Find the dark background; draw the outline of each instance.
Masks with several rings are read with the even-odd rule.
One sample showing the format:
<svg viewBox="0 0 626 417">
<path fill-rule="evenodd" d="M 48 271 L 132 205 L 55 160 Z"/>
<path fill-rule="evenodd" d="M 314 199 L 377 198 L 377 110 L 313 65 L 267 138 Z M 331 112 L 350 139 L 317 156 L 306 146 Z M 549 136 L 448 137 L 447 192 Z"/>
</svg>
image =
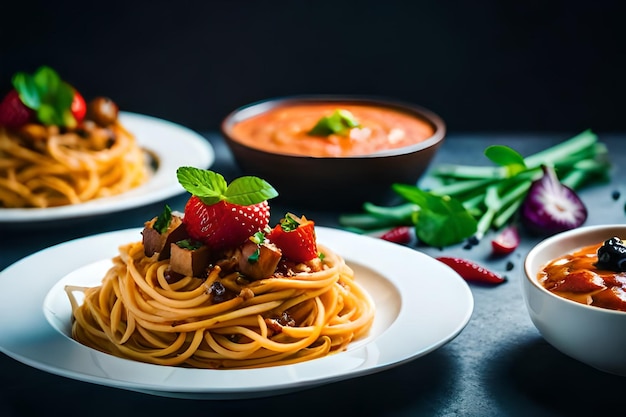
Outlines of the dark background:
<svg viewBox="0 0 626 417">
<path fill-rule="evenodd" d="M 379 95 L 411 102 L 431 109 L 445 119 L 449 132 L 519 132 L 552 131 L 575 133 L 589 127 L 599 132 L 624 131 L 624 100 L 626 96 L 626 62 L 623 8 L 619 1 L 495 1 L 392 1 L 167 1 L 38 1 L 12 2 L 1 7 L 0 42 L 0 93 L 10 89 L 10 78 L 15 71 L 33 72 L 41 64 L 49 64 L 88 98 L 103 94 L 115 100 L 123 110 L 147 114 L 177 122 L 199 131 L 217 130 L 223 117 L 239 106 L 270 97 L 311 93 Z"/>
</svg>

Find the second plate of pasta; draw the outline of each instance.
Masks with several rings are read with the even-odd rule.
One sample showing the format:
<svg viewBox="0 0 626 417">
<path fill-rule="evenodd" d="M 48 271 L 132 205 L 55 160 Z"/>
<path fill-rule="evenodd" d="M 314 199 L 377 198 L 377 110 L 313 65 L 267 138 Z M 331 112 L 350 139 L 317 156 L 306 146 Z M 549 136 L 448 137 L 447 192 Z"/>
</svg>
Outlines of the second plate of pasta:
<svg viewBox="0 0 626 417">
<path fill-rule="evenodd" d="M 342 256 L 353 270 L 355 278 L 372 296 L 376 311 L 374 321 L 368 335 L 349 344 L 345 350 L 327 356 L 296 364 L 252 369 L 204 369 L 150 364 L 118 357 L 89 348 L 71 338 L 71 306 L 64 289 L 67 284 L 97 286 L 120 245 L 135 240 L 142 229 L 133 229 L 102 234 L 75 240 L 54 246 L 23 259 L 0 273 L 0 351 L 17 360 L 44 371 L 87 382 L 168 397 L 215 399 L 252 398 L 278 394 L 374 373 L 399 365 L 432 352 L 456 337 L 469 321 L 473 310 L 473 297 L 466 282 L 448 267 L 421 252 L 378 239 L 329 228 L 319 227 L 317 233 L 320 242 Z M 43 271 L 39 266 L 44 264 L 51 266 Z M 67 259 L 64 263 L 55 262 L 56 259 Z"/>
<path fill-rule="evenodd" d="M 85 217 L 120 211 L 158 202 L 183 192 L 178 183 L 175 172 L 178 167 L 183 165 L 201 168 L 209 168 L 215 160 L 215 153 L 210 143 L 199 134 L 183 126 L 167 121 L 149 116 L 126 112 L 121 112 L 119 118 L 122 125 L 128 132 L 134 136 L 139 146 L 143 149 L 148 167 L 148 179 L 142 184 L 119 194 L 72 204 L 41 208 L 10 208 L 0 207 L 0 225 L 38 224 L 42 222 Z"/>
</svg>

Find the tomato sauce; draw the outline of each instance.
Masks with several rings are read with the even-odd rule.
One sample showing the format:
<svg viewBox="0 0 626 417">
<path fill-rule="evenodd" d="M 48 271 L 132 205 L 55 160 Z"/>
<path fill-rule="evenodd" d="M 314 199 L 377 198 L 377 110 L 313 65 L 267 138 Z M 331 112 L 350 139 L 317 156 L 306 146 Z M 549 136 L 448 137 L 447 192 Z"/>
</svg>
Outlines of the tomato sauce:
<svg viewBox="0 0 626 417">
<path fill-rule="evenodd" d="M 554 260 L 547 264 L 538 274 L 538 280 L 545 288 L 557 295 L 580 303 L 615 310 L 626 311 L 626 272 L 616 272 L 597 268 L 594 264 L 598 261 L 597 252 L 602 243 L 584 247 Z"/>
<path fill-rule="evenodd" d="M 423 141 L 434 135 L 435 127 L 429 122 L 409 113 L 389 107 L 361 104 L 331 102 L 329 103 L 305 103 L 281 106 L 239 122 L 233 126 L 231 135 L 234 140 L 254 148 L 276 153 L 321 157 L 365 155 L 403 147 Z M 308 133 L 322 117 L 329 116 L 338 109 L 350 111 L 360 125 L 351 129 L 345 134 L 331 134 L 327 136 L 316 136 Z"/>
</svg>

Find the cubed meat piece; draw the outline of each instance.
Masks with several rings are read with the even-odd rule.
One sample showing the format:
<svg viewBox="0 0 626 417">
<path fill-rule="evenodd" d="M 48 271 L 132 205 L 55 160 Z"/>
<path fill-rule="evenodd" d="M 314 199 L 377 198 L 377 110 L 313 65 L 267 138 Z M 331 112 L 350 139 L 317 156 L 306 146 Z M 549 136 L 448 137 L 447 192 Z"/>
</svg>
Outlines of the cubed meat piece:
<svg viewBox="0 0 626 417">
<path fill-rule="evenodd" d="M 241 248 L 241 254 L 238 265 L 241 273 L 251 280 L 257 280 L 267 278 L 273 275 L 282 256 L 281 251 L 275 245 L 267 243 L 258 244 L 252 241 L 247 241 Z"/>
<path fill-rule="evenodd" d="M 203 277 L 210 262 L 209 252 L 209 248 L 203 245 L 197 248 L 191 249 L 181 247 L 175 243 L 170 244 L 171 251 L 170 267 L 174 272 L 188 276 L 199 277 Z"/>
<path fill-rule="evenodd" d="M 150 221 L 145 223 L 143 232 L 142 230 L 144 250 L 145 255 L 149 257 L 154 255 L 155 253 L 159 253 L 159 260 L 170 258 L 170 244 L 178 241 L 186 239 L 188 236 L 185 228 L 182 222 L 182 218 L 178 216 L 172 216 L 171 222 L 168 228 L 164 233 L 160 233 L 155 229 L 153 227 L 156 220 L 156 217 Z"/>
</svg>

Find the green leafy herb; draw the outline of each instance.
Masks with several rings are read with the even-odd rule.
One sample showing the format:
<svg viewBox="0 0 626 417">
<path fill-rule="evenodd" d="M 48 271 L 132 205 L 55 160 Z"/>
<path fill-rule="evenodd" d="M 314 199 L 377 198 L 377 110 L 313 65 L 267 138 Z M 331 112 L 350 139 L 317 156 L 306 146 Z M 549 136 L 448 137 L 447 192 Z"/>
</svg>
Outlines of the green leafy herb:
<svg viewBox="0 0 626 417">
<path fill-rule="evenodd" d="M 258 262 L 260 254 L 260 248 L 258 248 L 248 257 L 247 261 L 252 264 Z"/>
<path fill-rule="evenodd" d="M 413 212 L 413 220 L 417 237 L 433 246 L 444 247 L 458 242 L 474 234 L 477 229 L 477 222 L 460 201 L 448 196 L 439 196 L 422 190 L 414 186 L 401 184 L 393 184 L 393 190 L 410 202 L 415 203 L 420 209 Z"/>
<path fill-rule="evenodd" d="M 526 165 L 523 156 L 508 146 L 498 145 L 493 145 L 486 148 L 484 152 L 485 156 L 495 163 L 506 168 L 507 170 L 507 176 L 512 176 L 526 169 Z"/>
<path fill-rule="evenodd" d="M 279 223 L 281 227 L 282 230 L 286 232 L 290 232 L 295 230 L 299 227 L 300 223 L 294 217 L 294 216 L 289 213 L 287 213 L 280 221 Z"/>
<path fill-rule="evenodd" d="M 200 249 L 198 248 L 202 247 L 202 243 L 200 242 L 189 239 L 185 239 L 180 241 L 176 242 L 176 245 L 182 249 L 193 250 Z"/>
<path fill-rule="evenodd" d="M 46 125 L 55 125 L 69 127 L 74 127 L 77 123 L 71 111 L 71 105 L 76 91 L 68 84 L 61 79 L 57 72 L 51 68 L 46 66 L 42 66 L 32 75 L 21 72 L 16 73 L 13 77 L 12 83 L 19 95 L 21 101 L 28 107 L 35 111 L 40 122 Z"/>
<path fill-rule="evenodd" d="M 254 176 L 245 176 L 235 179 L 229 185 L 221 174 L 208 170 L 204 170 L 192 167 L 180 167 L 177 171 L 177 177 L 179 182 L 185 190 L 198 197 L 207 205 L 215 204 L 220 201 L 225 201 L 232 204 L 243 205 L 250 205 L 257 204 L 269 199 L 276 197 L 278 193 L 269 183 L 264 180 Z"/>
<path fill-rule="evenodd" d="M 262 244 L 265 240 L 265 235 L 262 231 L 258 231 L 250 238 L 254 243 L 258 244 Z"/>
<path fill-rule="evenodd" d="M 606 147 L 591 130 L 587 130 L 567 140 L 524 158 L 516 151 L 506 146 L 495 145 L 485 148 L 484 155 L 497 166 L 475 166 L 456 164 L 440 164 L 430 171 L 431 179 L 440 179 L 440 185 L 434 187 L 427 192 L 414 185 L 392 185 L 394 191 L 407 201 L 392 207 L 379 206 L 366 202 L 363 206 L 364 212 L 339 216 L 339 223 L 350 230 L 362 233 L 402 225 L 414 225 L 418 237 L 424 244 L 442 247 L 461 242 L 464 238 L 472 235 L 479 239 L 491 229 L 499 229 L 513 221 L 533 182 L 543 176 L 542 165 L 553 166 L 561 183 L 575 190 L 598 181 L 605 181 L 609 178 L 610 164 Z"/>
<path fill-rule="evenodd" d="M 329 116 L 323 116 L 309 132 L 310 135 L 317 136 L 328 136 L 332 134 L 346 135 L 350 128 L 359 127 L 360 125 L 351 112 L 341 109 L 337 109 Z"/>
<path fill-rule="evenodd" d="M 172 217 L 171 215 L 172 211 L 170 207 L 166 204 L 163 210 L 159 215 L 154 223 L 153 228 L 160 234 L 161 234 L 168 230 L 171 223 Z"/>
<path fill-rule="evenodd" d="M 252 236 L 251 236 L 250 240 L 258 245 L 262 244 L 265 240 L 265 236 L 263 232 L 262 231 L 258 231 Z M 252 264 L 258 262 L 260 254 L 260 247 L 257 247 L 255 251 L 247 258 L 248 262 Z"/>
</svg>

